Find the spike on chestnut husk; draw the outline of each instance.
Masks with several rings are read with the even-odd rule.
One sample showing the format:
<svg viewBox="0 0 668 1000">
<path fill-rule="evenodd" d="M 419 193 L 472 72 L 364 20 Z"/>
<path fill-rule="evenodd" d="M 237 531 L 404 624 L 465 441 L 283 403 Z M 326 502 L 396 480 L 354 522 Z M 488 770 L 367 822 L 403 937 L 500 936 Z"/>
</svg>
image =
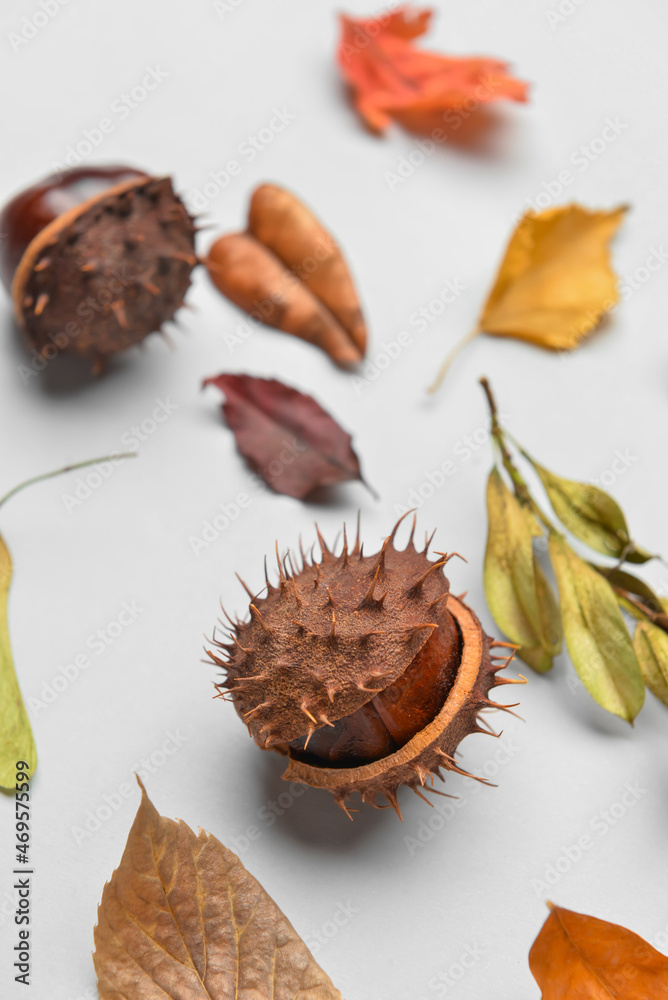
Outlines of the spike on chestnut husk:
<svg viewBox="0 0 668 1000">
<path fill-rule="evenodd" d="M 321 561 L 303 559 L 299 570 L 286 558 L 280 566 L 279 587 L 268 586 L 264 597 L 254 596 L 249 587 L 250 621 L 231 626 L 233 643 L 224 646 L 224 663 L 234 706 L 260 748 L 280 751 L 289 758 L 284 778 L 330 791 L 348 816 L 350 795 L 360 793 L 363 802 L 400 812 L 397 791 L 404 784 L 418 793 L 433 791 L 433 776 L 443 779 L 442 771 L 471 776 L 454 760 L 457 746 L 472 733 L 496 734 L 478 721 L 480 712 L 491 707 L 507 709 L 488 698 L 492 688 L 506 681 L 496 675 L 507 666 L 514 650 L 500 662 L 490 654 L 499 645 L 486 635 L 475 613 L 451 592 L 443 570 L 450 557 L 440 552 L 434 560 L 413 545 L 413 529 L 406 548 L 395 548 L 396 526 L 377 554 L 364 556 L 358 538 L 350 554 L 345 534 L 343 552 L 337 557 L 319 533 Z M 219 666 L 222 659 L 211 653 L 211 659 Z"/>
</svg>

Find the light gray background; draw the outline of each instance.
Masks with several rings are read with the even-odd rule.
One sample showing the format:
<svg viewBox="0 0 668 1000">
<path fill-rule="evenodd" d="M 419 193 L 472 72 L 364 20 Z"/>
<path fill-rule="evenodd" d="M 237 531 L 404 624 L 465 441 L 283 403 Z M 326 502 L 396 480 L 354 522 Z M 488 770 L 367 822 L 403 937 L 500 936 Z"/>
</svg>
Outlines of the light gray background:
<svg viewBox="0 0 668 1000">
<path fill-rule="evenodd" d="M 231 158 L 244 168 L 207 206 L 218 232 L 243 226 L 250 191 L 264 179 L 288 185 L 303 197 L 342 240 L 369 316 L 371 361 L 451 279 L 467 288 L 379 377 L 360 390 L 323 355 L 297 340 L 262 329 L 232 352 L 225 343 L 243 318 L 197 274 L 172 352 L 158 336 L 120 360 L 102 380 L 80 382 L 58 362 L 24 384 L 19 367 L 30 363 L 2 298 L 0 379 L 2 460 L 0 491 L 41 470 L 122 448 L 124 435 L 167 398 L 179 407 L 101 487 L 69 513 L 62 497 L 76 486 L 77 475 L 35 487 L 3 508 L 0 525 L 15 559 L 9 626 L 25 697 L 36 698 L 81 653 L 92 662 L 46 709 L 31 712 L 41 761 L 33 788 L 33 998 L 88 1000 L 96 995 L 90 954 L 97 901 L 121 854 L 140 796 L 119 797 L 141 758 L 157 754 L 146 788 L 161 813 L 203 826 L 232 847 L 251 825 L 262 833 L 241 856 L 309 942 L 347 1000 L 432 998 L 533 1000 L 539 994 L 526 964 L 528 950 L 546 915 L 544 881 L 548 864 L 565 869 L 548 893 L 562 905 L 624 923 L 655 943 L 668 942 L 666 899 L 666 709 L 650 696 L 633 730 L 594 707 L 564 655 L 548 678 L 534 676 L 520 692 L 524 722 L 498 715 L 510 752 L 497 774 L 498 788 L 471 792 L 457 776 L 447 782 L 460 807 L 422 848 L 408 847 L 434 812 L 405 791 L 403 826 L 392 814 L 364 810 L 352 825 L 324 793 L 305 793 L 270 828 L 257 814 L 282 791 L 280 758 L 257 751 L 230 706 L 211 699 L 214 670 L 199 663 L 202 635 L 211 632 L 220 599 L 240 613 L 246 603 L 233 571 L 260 587 L 264 553 L 314 539 L 314 518 L 330 540 L 361 507 L 366 544 L 376 547 L 394 521 L 395 509 L 447 459 L 457 470 L 419 511 L 420 529 L 438 528 L 437 548 L 461 551 L 469 561 L 450 564 L 453 591 L 464 591 L 491 630 L 480 579 L 485 537 L 484 486 L 491 459 L 479 375 L 490 376 L 510 428 L 548 467 L 574 477 L 608 481 L 618 451 L 628 460 L 612 486 L 640 543 L 668 552 L 665 512 L 668 349 L 664 273 L 653 273 L 588 344 L 564 359 L 521 344 L 481 338 L 462 355 L 438 398 L 423 393 L 445 351 L 473 325 L 517 213 L 567 167 L 576 179 L 554 203 L 574 198 L 593 206 L 634 205 L 613 250 L 618 273 L 629 276 L 665 244 L 665 11 L 653 3 L 595 0 L 561 5 L 572 12 L 550 25 L 558 1 L 443 3 L 427 44 L 438 51 L 506 57 L 532 86 L 530 104 L 499 106 L 499 124 L 484 152 L 442 147 L 394 191 L 385 176 L 415 149 L 415 140 L 394 127 L 382 140 L 366 134 L 345 100 L 334 62 L 337 4 L 240 0 L 219 15 L 210 3 L 72 0 L 15 53 L 8 38 L 39 5 L 5 1 L 0 36 L 4 110 L 2 197 L 41 176 L 105 116 L 116 126 L 88 162 L 124 161 L 173 175 L 187 202 Z M 220 394 L 198 391 L 202 379 L 225 369 L 275 376 L 315 395 L 353 434 L 367 477 L 383 498 L 376 504 L 359 483 L 340 489 L 335 503 L 316 506 L 257 491 L 243 515 L 196 557 L 189 539 L 249 485 L 249 476 L 219 415 Z M 9 1000 L 26 994 L 12 979 L 11 868 L 13 864 L 12 801 L 0 801 L 0 989 Z M 134 600 L 143 612 L 101 655 L 88 648 L 88 638 Z M 168 76 L 124 121 L 109 109 L 140 81 L 149 67 Z M 250 164 L 238 148 L 268 124 L 277 107 L 296 117 Z M 497 742 L 478 736 L 463 744 L 463 765 L 493 774 Z M 570 160 L 601 135 L 608 118 L 621 122 L 621 133 L 585 171 Z M 78 845 L 76 832 L 107 796 L 119 808 Z M 601 814 L 619 802 L 628 782 L 638 796 L 613 826 Z M 456 986 L 447 985 L 468 947 L 478 956 Z M 570 868 L 566 853 L 587 832 L 593 846 Z M 659 564 L 647 568 L 647 578 L 668 592 L 668 571 Z M 163 761 L 159 751 L 171 730 L 184 744 Z M 367 4 L 349 0 L 347 9 L 366 15 Z"/>
</svg>

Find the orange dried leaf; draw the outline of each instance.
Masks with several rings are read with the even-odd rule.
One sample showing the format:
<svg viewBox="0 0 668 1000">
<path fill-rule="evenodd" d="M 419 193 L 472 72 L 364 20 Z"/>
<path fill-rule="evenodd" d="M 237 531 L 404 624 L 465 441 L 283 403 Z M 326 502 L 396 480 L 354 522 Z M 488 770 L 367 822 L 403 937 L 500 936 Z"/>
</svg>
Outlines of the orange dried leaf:
<svg viewBox="0 0 668 1000">
<path fill-rule="evenodd" d="M 530 951 L 529 962 L 532 973 L 542 991 L 542 1000 L 637 1000 L 668 1000 L 668 959 L 636 934 L 618 925 L 551 905 L 551 911 Z"/>
<path fill-rule="evenodd" d="M 530 211 L 521 219 L 511 237 L 494 283 L 476 327 L 446 358 L 429 390 L 433 392 L 440 386 L 454 357 L 472 339 L 483 332 L 496 336 L 517 338 L 554 351 L 575 349 L 619 300 L 616 275 L 611 267 L 609 245 L 624 217 L 627 205 L 608 211 L 594 211 L 574 203 L 537 213 Z"/>
<path fill-rule="evenodd" d="M 250 202 L 248 232 L 230 234 L 219 238 L 210 248 L 206 264 L 210 277 L 220 292 L 258 321 L 306 340 L 321 348 L 341 367 L 351 367 L 363 359 L 366 348 L 366 329 L 357 294 L 345 260 L 333 238 L 308 208 L 292 193 L 275 185 L 265 184 L 256 189 Z"/>
<path fill-rule="evenodd" d="M 187 1000 L 226 1000 L 233 997 L 251 997 L 255 1000 L 294 1000 L 298 996 L 314 1000 L 341 1000 L 341 996 L 281 911 L 234 854 L 204 830 L 197 835 L 184 823 L 159 816 L 142 787 L 142 800 L 118 868 L 105 886 L 98 912 L 94 957 L 100 1000 L 165 1000 L 165 996 Z"/>
<path fill-rule="evenodd" d="M 507 75 L 508 64 L 495 59 L 472 57 L 448 57 L 416 49 L 411 42 L 428 30 L 433 12 L 431 8 L 415 9 L 407 5 L 368 19 L 355 19 L 341 14 L 342 31 L 337 56 L 340 71 L 352 90 L 356 109 L 371 130 L 380 133 L 390 124 L 392 117 L 417 128 L 429 113 L 447 112 L 475 104 L 474 108 L 501 98 L 523 102 L 527 100 L 527 84 Z"/>
</svg>

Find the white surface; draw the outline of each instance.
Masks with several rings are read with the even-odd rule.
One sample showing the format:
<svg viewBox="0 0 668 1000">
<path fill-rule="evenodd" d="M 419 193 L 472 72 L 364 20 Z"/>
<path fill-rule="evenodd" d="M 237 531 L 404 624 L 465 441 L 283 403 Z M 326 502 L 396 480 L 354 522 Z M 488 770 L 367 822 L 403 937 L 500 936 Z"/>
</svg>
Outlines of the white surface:
<svg viewBox="0 0 668 1000">
<path fill-rule="evenodd" d="M 0 380 L 2 461 L 0 492 L 33 473 L 120 448 L 125 433 L 168 396 L 178 410 L 83 504 L 68 514 L 61 496 L 75 488 L 76 476 L 34 487 L 2 509 L 1 526 L 16 562 L 9 623 L 23 691 L 32 698 L 79 654 L 88 652 L 92 663 L 46 710 L 32 713 L 40 761 L 33 789 L 33 987 L 34 1000 L 78 1000 L 95 996 L 91 949 L 97 901 L 120 855 L 139 800 L 135 792 L 79 846 L 72 831 L 125 783 L 141 758 L 158 751 L 171 730 L 188 739 L 145 783 L 159 811 L 212 831 L 231 847 L 251 824 L 263 833 L 241 856 L 309 942 L 337 915 L 341 927 L 316 955 L 348 1000 L 415 1000 L 446 995 L 463 1000 L 536 1000 L 526 954 L 545 917 L 545 892 L 532 884 L 589 830 L 592 847 L 548 891 L 559 904 L 621 922 L 655 942 L 668 925 L 665 895 L 666 710 L 650 696 L 633 730 L 594 707 L 564 656 L 547 679 L 534 676 L 520 693 L 524 723 L 503 715 L 494 720 L 517 749 L 499 771 L 497 788 L 471 793 L 458 777 L 447 782 L 462 808 L 414 857 L 405 844 L 434 813 L 407 791 L 400 798 L 406 821 L 367 809 L 351 824 L 326 795 L 308 791 L 269 829 L 257 813 L 283 790 L 280 758 L 257 751 L 230 706 L 211 699 L 214 671 L 199 663 L 202 635 L 211 631 L 220 599 L 240 613 L 246 605 L 233 571 L 260 587 L 263 554 L 314 537 L 314 517 L 329 539 L 361 507 L 366 545 L 377 545 L 412 489 L 448 458 L 458 470 L 420 511 L 421 529 L 438 528 L 437 547 L 459 550 L 469 561 L 450 564 L 453 590 L 464 591 L 490 629 L 481 583 L 488 445 L 466 455 L 465 436 L 482 435 L 487 419 L 478 376 L 490 376 L 511 430 L 551 469 L 582 479 L 599 478 L 622 450 L 634 458 L 612 487 L 641 543 L 668 552 L 665 516 L 668 355 L 665 278 L 659 271 L 620 308 L 602 333 L 565 360 L 514 342 L 481 338 L 462 355 L 438 398 L 428 401 L 422 392 L 446 350 L 472 326 L 516 214 L 569 164 L 572 153 L 601 134 L 607 118 L 620 119 L 625 128 L 598 160 L 576 175 L 564 198 L 605 207 L 628 200 L 634 207 L 613 250 L 618 272 L 631 274 L 665 240 L 665 10 L 644 1 L 586 0 L 552 29 L 546 15 L 557 3 L 438 3 L 440 14 L 427 44 L 435 50 L 496 55 L 511 60 L 519 76 L 534 82 L 530 105 L 500 107 L 501 128 L 485 154 L 442 148 L 393 192 L 384 177 L 416 143 L 397 128 L 380 140 L 365 133 L 344 99 L 334 63 L 336 3 L 240 1 L 220 18 L 209 3 L 73 0 L 15 54 L 7 38 L 38 5 L 4 0 L 0 34 L 4 113 L 2 198 L 39 177 L 155 65 L 169 76 L 109 134 L 91 162 L 123 161 L 173 175 L 189 197 L 232 157 L 244 168 L 208 207 L 221 232 L 243 224 L 250 190 L 263 179 L 284 183 L 304 197 L 340 238 L 356 275 L 371 329 L 371 360 L 448 281 L 459 277 L 467 289 L 362 393 L 321 354 L 293 338 L 262 330 L 231 354 L 225 342 L 242 318 L 197 275 L 173 354 L 158 337 L 123 358 L 104 379 L 67 386 L 66 366 L 54 365 L 24 386 L 17 368 L 28 361 L 3 300 Z M 340 489 L 336 505 L 308 505 L 266 493 L 196 558 L 188 539 L 248 485 L 248 473 L 219 414 L 219 393 L 198 391 L 202 378 L 225 369 L 277 376 L 317 397 L 353 434 L 367 477 L 383 497 L 378 504 L 356 483 Z M 88 637 L 134 600 L 144 611 L 101 656 L 87 648 Z M 0 899 L 5 902 L 13 862 L 12 801 L 0 802 Z M 277 107 L 296 117 L 250 164 L 239 144 L 268 124 Z M 12 980 L 13 925 L 0 918 L 0 993 L 9 1000 L 26 995 Z M 497 752 L 497 742 L 477 736 L 464 744 L 463 765 L 478 771 Z M 628 782 L 645 791 L 614 827 L 597 817 L 619 800 Z M 446 978 L 469 946 L 483 951 L 455 987 Z M 657 586 L 668 586 L 668 572 L 657 564 L 646 573 Z M 368 13 L 362 0 L 349 0 L 347 9 Z"/>
</svg>

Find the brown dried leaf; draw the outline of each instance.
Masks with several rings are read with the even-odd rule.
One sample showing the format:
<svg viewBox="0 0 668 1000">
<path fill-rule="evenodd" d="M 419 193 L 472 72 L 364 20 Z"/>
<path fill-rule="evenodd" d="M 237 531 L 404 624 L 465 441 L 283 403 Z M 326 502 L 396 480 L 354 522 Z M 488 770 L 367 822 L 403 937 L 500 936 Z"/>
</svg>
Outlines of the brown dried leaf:
<svg viewBox="0 0 668 1000">
<path fill-rule="evenodd" d="M 225 373 L 205 380 L 204 385 L 214 384 L 226 394 L 223 410 L 228 425 L 235 435 L 238 449 L 252 467 L 274 492 L 302 499 L 316 488 L 353 480 L 363 481 L 359 460 L 351 445 L 351 438 L 314 399 L 278 381 Z"/>
<path fill-rule="evenodd" d="M 634 933 L 616 924 L 550 905 L 551 911 L 530 951 L 529 962 L 532 973 L 542 991 L 542 1000 L 651 1000 L 668 1000 L 668 959 Z"/>
<path fill-rule="evenodd" d="M 317 963 L 286 917 L 234 854 L 203 830 L 197 835 L 184 823 L 159 816 L 139 781 L 143 797 L 119 866 L 105 886 L 98 912 L 94 957 L 100 1000 L 241 1000 L 341 1000 L 341 995 Z"/>
<path fill-rule="evenodd" d="M 340 366 L 347 368 L 359 363 L 365 355 L 367 334 L 356 291 L 345 260 L 332 236 L 306 206 L 292 193 L 275 185 L 265 184 L 255 190 L 250 204 L 248 232 L 225 235 L 213 244 L 205 261 L 210 276 L 219 291 L 256 320 L 306 340 L 321 348 Z"/>
</svg>

